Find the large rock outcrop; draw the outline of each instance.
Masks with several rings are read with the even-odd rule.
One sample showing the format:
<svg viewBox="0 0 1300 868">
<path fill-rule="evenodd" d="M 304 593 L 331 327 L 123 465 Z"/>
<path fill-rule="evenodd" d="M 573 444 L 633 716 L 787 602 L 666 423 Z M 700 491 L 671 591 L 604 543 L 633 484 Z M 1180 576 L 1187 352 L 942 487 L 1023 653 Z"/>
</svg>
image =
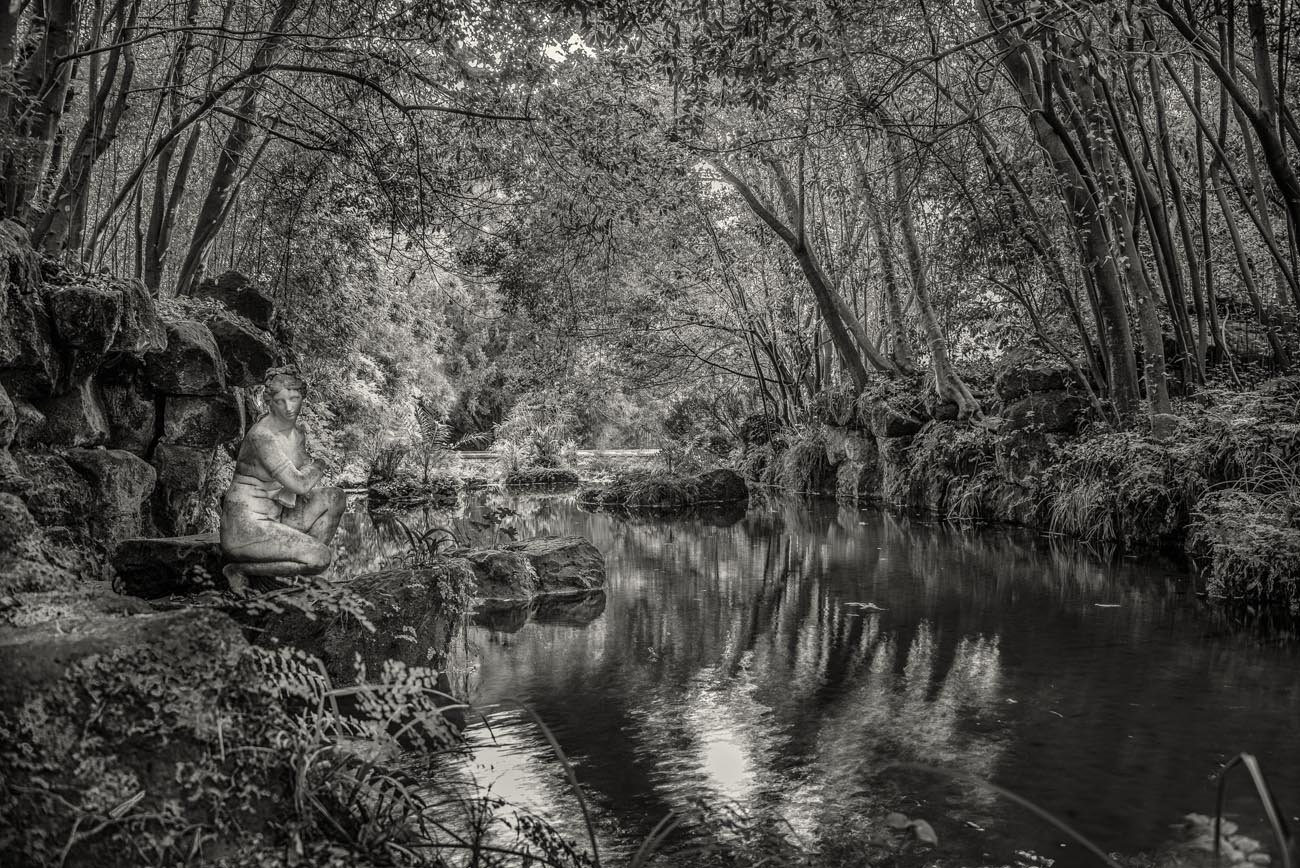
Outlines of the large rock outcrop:
<svg viewBox="0 0 1300 868">
<path fill-rule="evenodd" d="M 195 291 L 195 296 L 215 301 L 230 311 L 239 315 L 263 331 L 270 331 L 274 323 L 275 306 L 266 289 L 254 283 L 240 272 L 231 270 L 200 282 Z"/>
<path fill-rule="evenodd" d="M 75 385 L 68 391 L 55 397 L 32 400 L 33 405 L 41 414 L 43 421 L 38 431 L 33 432 L 32 438 L 49 447 L 104 445 L 110 441 L 111 429 L 102 398 L 93 380 L 85 379 Z"/>
<path fill-rule="evenodd" d="M 45 591 L 72 588 L 80 577 L 65 563 L 61 563 L 56 553 L 51 551 L 43 531 L 22 501 L 16 495 L 0 492 L 0 593 L 9 594 L 24 591 Z"/>
<path fill-rule="evenodd" d="M 18 452 L 15 457 L 20 473 L 32 484 L 24 496 L 28 509 L 43 527 L 61 529 L 72 544 L 92 544 L 98 552 L 110 552 L 120 539 L 140 534 L 141 510 L 154 486 L 154 469 L 138 457 L 122 450 L 70 449 L 59 453 Z"/>
<path fill-rule="evenodd" d="M 166 323 L 167 342 L 165 349 L 151 353 L 145 358 L 150 381 L 157 390 L 165 395 L 210 396 L 219 395 L 226 389 L 225 366 L 211 331 L 201 322 L 184 320 Z"/>
</svg>

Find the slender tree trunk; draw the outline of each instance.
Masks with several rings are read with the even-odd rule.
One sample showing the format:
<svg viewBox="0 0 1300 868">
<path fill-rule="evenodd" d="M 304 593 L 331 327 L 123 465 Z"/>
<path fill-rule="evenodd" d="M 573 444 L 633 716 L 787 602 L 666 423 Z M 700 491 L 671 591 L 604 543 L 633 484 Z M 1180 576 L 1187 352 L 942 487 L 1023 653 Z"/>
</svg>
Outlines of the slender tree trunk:
<svg viewBox="0 0 1300 868">
<path fill-rule="evenodd" d="M 136 28 L 139 4 L 137 0 L 131 4 L 129 12 L 124 12 L 120 2 L 114 13 L 121 18 L 113 41 L 122 47 L 110 50 L 97 95 L 62 175 L 51 207 L 45 212 L 33 234 L 33 240 L 49 254 L 56 256 L 79 248 L 93 173 L 97 161 L 113 145 L 119 124 L 127 106 L 135 68 L 133 48 L 129 43 Z M 118 75 L 119 64 L 121 68 L 120 82 Z"/>
<path fill-rule="evenodd" d="M 903 154 L 896 133 L 886 132 L 886 144 L 892 166 L 896 209 L 905 253 L 911 274 L 913 293 L 917 303 L 930 354 L 936 392 L 941 398 L 957 404 L 960 419 L 982 416 L 982 412 L 979 404 L 952 364 L 948 353 L 947 344 L 933 307 L 928 287 L 928 281 L 915 228 L 910 199 L 903 176 Z"/>
<path fill-rule="evenodd" d="M 1165 168 L 1164 172 L 1174 204 L 1192 295 L 1193 306 L 1197 322 L 1195 341 L 1195 360 L 1199 380 L 1204 383 L 1209 335 L 1209 318 L 1207 314 L 1205 294 L 1196 247 L 1192 237 L 1190 216 L 1178 167 L 1171 146 L 1163 88 L 1158 66 L 1153 61 L 1148 67 L 1161 161 Z M 1199 160 L 1200 141 L 1198 136 L 1197 144 Z"/>
<path fill-rule="evenodd" d="M 873 205 L 869 205 L 871 223 L 879 254 L 882 280 L 884 287 L 886 319 L 891 337 L 890 358 L 901 373 L 914 374 L 919 372 L 910 338 L 906 330 L 891 242 L 886 234 L 883 222 L 878 211 Z"/>
<path fill-rule="evenodd" d="M 255 136 L 259 98 L 265 83 L 261 77 L 253 77 L 246 83 L 216 165 L 207 194 L 200 209 L 187 254 L 181 265 L 176 285 L 179 294 L 186 294 L 201 277 L 209 248 L 219 231 L 232 199 L 236 195 L 240 167 Z M 286 39 L 285 28 L 301 0 L 279 0 L 267 35 L 257 47 L 250 68 L 261 68 L 273 64 L 282 52 Z"/>
<path fill-rule="evenodd" d="M 719 173 L 741 196 L 756 215 L 784 241 L 794 256 L 813 293 L 819 313 L 829 332 L 833 343 L 857 391 L 861 392 L 869 382 L 867 372 L 844 317 L 846 311 L 852 319 L 851 311 L 826 280 L 812 251 L 796 231 L 784 223 L 757 195 L 748 184 L 715 160 L 712 164 Z M 882 358 L 878 363 L 882 368 L 885 364 Z"/>
<path fill-rule="evenodd" d="M 1247 0 L 1247 15 L 1251 31 L 1258 105 L 1250 100 L 1234 73 L 1236 62 L 1226 62 L 1214 53 L 1212 43 L 1185 18 L 1172 0 L 1155 0 L 1170 22 L 1198 53 L 1219 80 L 1224 94 L 1244 112 L 1258 142 L 1266 164 L 1287 212 L 1292 246 L 1295 246 L 1296 229 L 1300 227 L 1300 179 L 1287 155 L 1280 128 L 1283 113 L 1279 104 L 1272 75 L 1264 9 L 1259 0 Z M 1300 308 L 1300 293 L 1293 299 Z M 1221 45 L 1220 50 L 1227 52 L 1227 45 Z"/>
<path fill-rule="evenodd" d="M 1162 331 L 1156 306 L 1158 302 L 1147 276 L 1134 228 L 1111 154 L 1113 143 L 1123 153 L 1132 151 L 1124 137 L 1124 131 L 1112 123 L 1108 125 L 1101 104 L 1098 100 L 1089 74 L 1076 59 L 1069 59 L 1077 104 L 1071 111 L 1081 131 L 1085 126 L 1091 143 L 1089 151 L 1095 167 L 1094 173 L 1104 201 L 1110 203 L 1110 223 L 1137 313 L 1143 349 L 1143 366 L 1148 405 L 1151 413 L 1169 413 L 1170 405 Z M 1128 159 L 1129 169 L 1137 168 L 1134 160 Z M 1068 96 L 1062 87 L 1060 94 L 1063 100 Z M 1143 195 L 1139 189 L 1134 197 Z"/>
<path fill-rule="evenodd" d="M 1013 33 L 1004 15 L 994 11 L 985 0 L 981 0 L 981 10 L 996 34 L 1003 65 L 1019 94 L 1033 132 L 1050 159 L 1065 197 L 1071 219 L 1080 237 L 1085 266 L 1091 270 L 1104 326 L 1103 340 L 1107 348 L 1109 392 L 1122 419 L 1138 410 L 1139 390 L 1132 334 L 1129 324 L 1124 291 L 1107 235 L 1106 220 L 1098 194 L 1090 189 L 1073 146 L 1054 112 L 1048 80 L 1042 76 L 1023 37 Z"/>
<path fill-rule="evenodd" d="M 80 12 L 77 0 L 34 0 L 33 31 L 43 34 L 33 51 L 15 77 L 18 97 L 8 100 L 8 119 L 15 143 L 5 149 L 7 158 L 3 170 L 4 207 L 1 216 L 14 218 L 26 222 L 40 194 L 40 187 L 54 161 L 53 154 L 74 65 L 62 59 L 72 53 L 76 44 Z M 11 32 L 0 38 L 12 44 L 15 37 Z"/>
<path fill-rule="evenodd" d="M 1237 376 L 1232 355 L 1226 343 L 1226 338 L 1218 310 L 1213 267 L 1213 248 L 1209 224 L 1209 185 L 1206 164 L 1204 144 L 1207 135 L 1201 113 L 1201 81 L 1199 68 L 1193 59 L 1193 76 L 1194 98 L 1188 101 L 1197 118 L 1196 139 L 1196 153 L 1198 180 L 1200 191 L 1198 199 L 1202 257 L 1204 268 L 1204 286 L 1212 336 L 1221 361 L 1226 363 L 1236 382 Z M 1181 89 L 1181 84 L 1171 72 L 1171 77 Z"/>
</svg>

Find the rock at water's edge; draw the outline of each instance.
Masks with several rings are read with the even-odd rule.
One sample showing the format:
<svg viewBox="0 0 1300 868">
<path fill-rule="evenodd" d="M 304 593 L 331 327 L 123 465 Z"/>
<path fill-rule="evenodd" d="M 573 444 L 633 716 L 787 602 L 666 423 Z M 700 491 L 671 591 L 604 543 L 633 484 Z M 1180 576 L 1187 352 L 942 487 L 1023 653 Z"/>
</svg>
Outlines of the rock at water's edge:
<svg viewBox="0 0 1300 868">
<path fill-rule="evenodd" d="M 519 552 L 526 556 L 536 572 L 538 580 L 538 590 L 545 591 L 590 589 L 602 587 L 606 584 L 605 564 L 601 552 L 587 539 L 577 536 L 556 536 L 552 537 L 541 537 L 508 544 L 506 550 Z"/>
</svg>

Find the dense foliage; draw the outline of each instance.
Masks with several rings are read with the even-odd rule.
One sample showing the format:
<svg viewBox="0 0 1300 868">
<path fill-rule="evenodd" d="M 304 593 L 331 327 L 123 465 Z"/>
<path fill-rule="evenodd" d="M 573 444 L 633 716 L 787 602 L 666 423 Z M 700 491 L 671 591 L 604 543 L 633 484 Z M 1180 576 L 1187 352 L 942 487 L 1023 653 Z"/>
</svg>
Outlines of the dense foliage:
<svg viewBox="0 0 1300 868">
<path fill-rule="evenodd" d="M 981 365 L 1003 349 L 1029 342 L 1069 362 L 1079 390 L 1115 423 L 1169 411 L 1171 395 L 1288 368 L 1296 351 L 1300 292 L 1293 29 L 1288 3 L 950 1 L 921 7 L 808 0 L 727 4 L 570 0 L 564 4 L 410 3 L 178 0 L 42 0 L 6 8 L 2 24 L 3 215 L 23 222 L 35 247 L 71 263 L 136 275 L 158 294 L 189 293 L 202 276 L 233 266 L 272 286 L 290 342 L 321 382 L 345 452 L 381 431 L 405 437 L 417 395 L 434 402 L 458 439 L 508 425 L 545 393 L 564 393 L 565 438 L 589 446 L 657 440 L 675 387 L 698 383 L 743 413 L 762 408 L 792 425 L 808 417 L 818 396 L 925 369 L 934 392 L 968 418 L 982 414 Z"/>
</svg>

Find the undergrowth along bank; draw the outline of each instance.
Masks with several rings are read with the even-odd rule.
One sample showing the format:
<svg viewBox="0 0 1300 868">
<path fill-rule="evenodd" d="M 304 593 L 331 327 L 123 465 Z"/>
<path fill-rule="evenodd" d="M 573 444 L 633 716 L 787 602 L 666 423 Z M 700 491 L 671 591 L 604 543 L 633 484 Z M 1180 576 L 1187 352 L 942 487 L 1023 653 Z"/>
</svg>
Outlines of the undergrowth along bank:
<svg viewBox="0 0 1300 868">
<path fill-rule="evenodd" d="M 1060 424 L 1044 409 L 1045 421 L 973 423 L 942 417 L 912 393 L 866 394 L 852 413 L 791 427 L 749 426 L 759 434 L 745 442 L 738 462 L 743 472 L 755 484 L 803 494 L 833 494 L 842 500 L 924 512 L 947 519 L 1004 522 L 1128 549 L 1157 548 L 1184 551 L 1206 578 L 1212 596 L 1300 606 L 1300 377 L 1271 379 L 1253 391 L 1205 390 L 1178 403 L 1174 414 L 1147 430 L 1118 430 L 1092 422 L 1075 429 Z"/>
</svg>

